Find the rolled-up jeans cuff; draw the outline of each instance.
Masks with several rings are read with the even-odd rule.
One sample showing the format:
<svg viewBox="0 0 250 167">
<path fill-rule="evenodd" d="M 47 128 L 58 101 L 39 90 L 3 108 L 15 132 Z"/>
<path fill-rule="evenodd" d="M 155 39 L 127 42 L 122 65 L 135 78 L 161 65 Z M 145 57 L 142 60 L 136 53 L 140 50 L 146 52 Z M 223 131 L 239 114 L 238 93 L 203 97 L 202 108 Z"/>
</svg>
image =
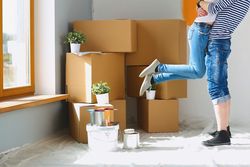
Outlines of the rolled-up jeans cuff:
<svg viewBox="0 0 250 167">
<path fill-rule="evenodd" d="M 231 99 L 231 96 L 229 95 L 225 95 L 227 96 L 220 97 L 212 100 L 212 103 L 216 105 L 216 104 L 223 103 Z"/>
</svg>

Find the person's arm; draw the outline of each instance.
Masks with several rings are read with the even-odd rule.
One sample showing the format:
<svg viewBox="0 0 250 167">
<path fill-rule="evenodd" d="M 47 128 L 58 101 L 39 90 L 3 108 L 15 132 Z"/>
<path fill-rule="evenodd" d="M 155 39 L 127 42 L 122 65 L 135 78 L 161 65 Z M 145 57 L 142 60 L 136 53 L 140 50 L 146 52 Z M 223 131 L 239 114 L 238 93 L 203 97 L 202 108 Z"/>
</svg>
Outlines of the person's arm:
<svg viewBox="0 0 250 167">
<path fill-rule="evenodd" d="M 197 17 L 202 17 L 207 15 L 208 14 L 205 10 L 200 7 L 198 8 L 197 9 Z"/>
<path fill-rule="evenodd" d="M 204 1 L 202 0 L 197 0 L 197 4 L 196 2 L 197 8 L 196 6 L 197 13 L 197 17 L 207 16 L 206 15 L 208 14 L 207 11 L 204 10 L 200 5 L 200 1 Z"/>
<path fill-rule="evenodd" d="M 201 0 L 198 2 L 198 6 L 199 5 L 205 10 L 209 13 L 214 14 L 216 14 L 221 11 L 230 6 L 236 1 L 238 0 L 219 0 L 215 2 L 209 3 L 210 2 L 206 2 L 202 0 Z"/>
<path fill-rule="evenodd" d="M 207 12 L 208 12 L 208 9 L 209 3 L 204 1 L 205 0 L 200 0 L 197 2 L 197 6 L 201 8 Z"/>
</svg>

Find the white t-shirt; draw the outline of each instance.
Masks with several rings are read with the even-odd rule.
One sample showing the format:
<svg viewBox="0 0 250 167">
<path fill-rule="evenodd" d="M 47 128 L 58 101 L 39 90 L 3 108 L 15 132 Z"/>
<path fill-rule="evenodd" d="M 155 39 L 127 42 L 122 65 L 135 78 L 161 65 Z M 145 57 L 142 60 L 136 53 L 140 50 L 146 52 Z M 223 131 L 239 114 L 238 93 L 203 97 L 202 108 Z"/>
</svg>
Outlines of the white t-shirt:
<svg viewBox="0 0 250 167">
<path fill-rule="evenodd" d="M 215 21 L 216 16 L 217 15 L 213 14 L 208 13 L 208 15 L 200 17 L 197 17 L 194 22 L 202 22 L 207 23 L 207 22 L 211 23 Z M 207 2 L 213 2 L 217 0 L 215 0 L 203 0 Z"/>
</svg>

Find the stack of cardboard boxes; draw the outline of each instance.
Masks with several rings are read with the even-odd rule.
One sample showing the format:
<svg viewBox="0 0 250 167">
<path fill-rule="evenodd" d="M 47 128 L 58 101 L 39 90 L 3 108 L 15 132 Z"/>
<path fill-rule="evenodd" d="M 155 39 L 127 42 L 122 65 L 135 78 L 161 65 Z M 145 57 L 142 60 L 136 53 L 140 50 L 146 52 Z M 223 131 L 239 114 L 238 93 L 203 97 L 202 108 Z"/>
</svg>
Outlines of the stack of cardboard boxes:
<svg viewBox="0 0 250 167">
<path fill-rule="evenodd" d="M 121 131 L 127 127 L 126 120 L 126 96 L 135 97 L 138 99 L 138 121 L 139 127 L 149 132 L 169 132 L 178 131 L 178 98 L 185 98 L 187 95 L 187 85 L 186 81 L 171 81 L 158 85 L 156 96 L 157 100 L 148 100 L 139 96 L 139 90 L 143 79 L 138 77 L 139 73 L 156 58 L 162 63 L 181 64 L 185 64 L 187 52 L 186 35 L 186 27 L 183 21 L 177 20 L 120 20 L 86 20 L 74 22 L 73 26 L 74 30 L 84 33 L 87 37 L 87 43 L 81 46 L 81 51 L 98 51 L 103 53 L 97 53 L 79 56 L 67 52 L 66 63 L 66 86 L 67 92 L 70 96 L 70 118 L 72 136 L 79 141 L 85 143 L 87 142 L 86 124 L 90 121 L 86 110 L 90 107 L 95 107 L 96 100 L 91 91 L 91 87 L 93 83 L 101 81 L 107 82 L 111 88 L 110 97 L 111 105 L 118 110 L 114 112 L 115 121 L 119 122 Z"/>
<path fill-rule="evenodd" d="M 156 89 L 156 100 L 147 100 L 139 97 L 139 90 L 144 78 L 138 78 L 141 71 L 155 59 L 157 59 L 164 64 L 186 64 L 187 51 L 186 26 L 184 22 L 180 20 L 141 20 L 137 21 L 137 41 L 138 42 L 137 51 L 126 55 L 127 75 L 127 95 L 133 97 L 138 97 L 138 123 L 139 127 L 148 132 L 173 132 L 178 131 L 178 98 L 183 98 L 187 97 L 187 82 L 184 80 L 171 81 L 159 84 Z"/>
<path fill-rule="evenodd" d="M 109 99 L 112 106 L 117 109 L 114 113 L 114 120 L 119 122 L 120 131 L 126 129 L 126 111 L 125 88 L 125 53 L 133 52 L 136 51 L 137 46 L 136 37 L 136 26 L 135 21 L 129 20 L 100 20 L 96 21 L 85 20 L 73 22 L 73 26 L 74 30 L 84 33 L 87 37 L 87 43 L 82 46 L 81 51 L 97 51 L 102 53 L 94 53 L 81 56 L 67 52 L 66 59 L 66 88 L 67 92 L 70 96 L 70 121 L 71 133 L 74 138 L 80 142 L 87 143 L 87 139 L 86 124 L 90 122 L 89 114 L 88 111 L 89 107 L 96 108 L 96 97 L 92 94 L 91 89 L 92 84 L 101 81 L 107 82 L 111 89 L 109 95 Z"/>
</svg>

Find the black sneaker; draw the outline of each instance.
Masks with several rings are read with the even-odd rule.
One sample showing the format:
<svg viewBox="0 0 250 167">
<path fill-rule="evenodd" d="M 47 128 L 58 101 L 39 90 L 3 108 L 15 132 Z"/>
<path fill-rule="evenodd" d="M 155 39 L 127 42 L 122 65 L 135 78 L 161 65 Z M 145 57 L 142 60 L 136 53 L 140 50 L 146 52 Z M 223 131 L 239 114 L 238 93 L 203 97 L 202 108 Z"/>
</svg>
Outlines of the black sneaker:
<svg viewBox="0 0 250 167">
<path fill-rule="evenodd" d="M 229 135 L 227 131 L 225 130 L 220 130 L 222 131 L 217 131 L 217 132 L 214 138 L 213 138 L 209 140 L 203 141 L 202 144 L 206 146 L 215 146 L 226 145 L 230 145 L 231 143 Z"/>
<path fill-rule="evenodd" d="M 219 131 L 215 131 L 213 132 L 208 132 L 208 134 L 214 137 L 217 135 L 215 134 Z M 231 137 L 231 135 L 230 128 L 231 127 L 227 126 L 227 132 L 228 132 L 230 139 Z"/>
</svg>

